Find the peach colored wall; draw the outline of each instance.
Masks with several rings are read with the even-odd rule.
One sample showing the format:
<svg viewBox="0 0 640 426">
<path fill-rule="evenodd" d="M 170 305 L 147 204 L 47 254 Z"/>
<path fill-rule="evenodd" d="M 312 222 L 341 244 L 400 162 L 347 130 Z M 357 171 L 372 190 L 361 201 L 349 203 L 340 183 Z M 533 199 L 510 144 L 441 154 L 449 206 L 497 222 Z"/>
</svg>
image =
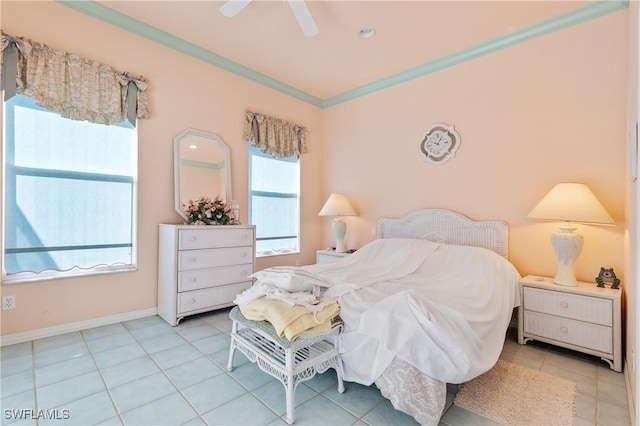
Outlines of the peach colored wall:
<svg viewBox="0 0 640 426">
<path fill-rule="evenodd" d="M 523 275 L 532 273 L 550 275 L 555 274 L 555 259 L 548 239 L 558 224 L 528 220 L 526 215 L 554 184 L 567 180 L 587 183 L 618 224 L 614 227 L 578 226 L 585 237 L 585 246 L 576 266 L 577 279 L 593 281 L 602 265 L 614 267 L 624 281 L 623 240 L 625 229 L 626 160 L 627 12 L 623 11 L 572 27 L 324 110 L 324 150 L 323 169 L 325 196 L 332 192 L 345 192 L 360 215 L 348 218 L 347 245 L 356 248 L 373 239 L 370 231 L 380 216 L 398 217 L 419 208 L 450 208 L 477 220 L 502 219 L 510 224 L 510 258 Z M 454 125 L 461 136 L 461 146 L 455 158 L 443 165 L 433 166 L 419 158 L 417 145 L 423 132 L 438 121 Z M 327 220 L 323 233 L 326 246 L 333 241 Z"/>
<path fill-rule="evenodd" d="M 247 144 L 243 139 L 244 111 L 248 108 L 293 121 L 307 127 L 309 153 L 302 157 L 301 190 L 304 195 L 301 217 L 303 249 L 304 254 L 259 260 L 258 267 L 279 263 L 312 263 L 322 233 L 316 216 L 324 201 L 317 183 L 321 180 L 322 111 L 318 108 L 142 38 L 53 2 L 2 2 L 1 28 L 7 33 L 28 38 L 112 65 L 116 69 L 144 76 L 149 80 L 150 118 L 139 121 L 138 220 L 138 268 L 135 272 L 2 286 L 2 295 L 15 294 L 17 308 L 12 311 L 1 311 L 1 331 L 4 335 L 155 307 L 157 303 L 157 255 L 158 223 L 181 223 L 181 218 L 174 210 L 173 181 L 173 137 L 188 127 L 217 133 L 229 146 L 231 153 L 233 195 L 241 207 L 241 219 L 246 223 L 247 205 Z"/>
</svg>

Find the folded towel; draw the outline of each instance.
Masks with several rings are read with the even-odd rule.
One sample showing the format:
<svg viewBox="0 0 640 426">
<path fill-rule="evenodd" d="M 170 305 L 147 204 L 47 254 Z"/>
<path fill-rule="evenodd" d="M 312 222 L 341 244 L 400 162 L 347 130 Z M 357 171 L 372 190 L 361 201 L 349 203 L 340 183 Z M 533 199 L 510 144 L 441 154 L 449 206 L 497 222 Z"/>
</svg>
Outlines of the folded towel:
<svg viewBox="0 0 640 426">
<path fill-rule="evenodd" d="M 320 303 L 314 294 L 305 291 L 295 292 L 291 292 L 257 280 L 251 287 L 237 295 L 234 300 L 234 303 L 240 306 L 246 305 L 259 298 L 264 297 L 275 300 L 279 300 L 286 303 L 290 306 L 299 305 L 306 307 L 310 311 L 314 313 L 322 309 L 327 303 Z"/>
<path fill-rule="evenodd" d="M 260 282 L 291 292 L 313 291 L 316 286 L 329 288 L 330 284 L 322 278 L 299 267 L 286 266 L 288 267 L 273 267 L 261 270 L 251 275 L 251 277 L 255 278 Z"/>
<path fill-rule="evenodd" d="M 294 340 L 302 334 L 321 333 L 326 333 L 330 331 L 331 327 L 331 320 L 337 316 L 340 311 L 340 307 L 333 299 L 325 298 L 319 298 L 319 302 L 325 305 L 323 308 L 314 314 L 305 307 L 299 305 L 291 306 L 285 302 L 277 300 L 270 299 L 266 297 L 262 297 L 252 301 L 248 304 L 239 306 L 242 313 L 248 320 L 261 321 L 265 320 L 271 323 L 279 336 L 284 337 L 290 340 Z"/>
</svg>

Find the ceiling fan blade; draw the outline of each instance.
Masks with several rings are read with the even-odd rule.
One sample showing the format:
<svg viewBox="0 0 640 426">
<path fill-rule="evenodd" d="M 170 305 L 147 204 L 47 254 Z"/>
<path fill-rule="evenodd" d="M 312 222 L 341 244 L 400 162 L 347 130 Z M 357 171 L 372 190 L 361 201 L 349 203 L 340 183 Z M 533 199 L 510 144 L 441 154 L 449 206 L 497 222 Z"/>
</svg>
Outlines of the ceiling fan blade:
<svg viewBox="0 0 640 426">
<path fill-rule="evenodd" d="M 224 3 L 219 9 L 220 13 L 228 17 L 234 17 L 249 4 L 253 0 L 231 0 Z"/>
<path fill-rule="evenodd" d="M 311 37 L 315 35 L 319 32 L 318 28 L 304 0 L 287 0 L 303 32 L 306 37 Z"/>
</svg>

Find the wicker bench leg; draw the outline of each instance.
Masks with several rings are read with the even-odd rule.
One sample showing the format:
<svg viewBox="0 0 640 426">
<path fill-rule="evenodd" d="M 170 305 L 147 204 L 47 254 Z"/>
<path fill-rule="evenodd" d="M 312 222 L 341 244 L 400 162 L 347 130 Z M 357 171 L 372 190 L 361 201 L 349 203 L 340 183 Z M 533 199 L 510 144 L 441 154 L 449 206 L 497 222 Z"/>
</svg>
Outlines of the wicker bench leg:
<svg viewBox="0 0 640 426">
<path fill-rule="evenodd" d="M 334 359 L 334 363 L 337 376 L 338 384 L 338 389 L 337 389 L 339 393 L 344 393 L 345 389 L 344 383 L 343 380 L 343 369 L 342 365 L 341 358 L 340 356 L 336 356 Z"/>
<path fill-rule="evenodd" d="M 234 336 L 237 331 L 238 327 L 238 323 L 234 321 L 232 325 L 232 333 L 230 345 L 228 361 L 227 368 L 228 372 L 233 370 L 233 363 L 236 346 L 236 344 Z"/>
<path fill-rule="evenodd" d="M 288 377 L 285 385 L 286 401 L 286 420 L 289 425 L 293 424 L 295 420 L 294 410 L 295 408 L 295 389 L 296 387 L 294 381 L 293 368 L 294 370 L 294 353 L 290 348 L 286 352 L 286 366 Z"/>
<path fill-rule="evenodd" d="M 287 424 L 292 425 L 295 421 L 295 416 L 294 412 L 295 408 L 295 393 L 293 384 L 290 380 L 286 387 L 286 412 L 287 410 L 286 418 Z"/>
</svg>

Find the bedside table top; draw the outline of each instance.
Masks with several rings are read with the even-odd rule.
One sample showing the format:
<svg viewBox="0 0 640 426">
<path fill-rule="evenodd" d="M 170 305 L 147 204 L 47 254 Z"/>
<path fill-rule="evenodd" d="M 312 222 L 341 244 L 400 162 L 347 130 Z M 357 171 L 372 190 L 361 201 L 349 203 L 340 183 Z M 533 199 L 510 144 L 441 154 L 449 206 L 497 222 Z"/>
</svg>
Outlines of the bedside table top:
<svg viewBox="0 0 640 426">
<path fill-rule="evenodd" d="M 529 287 L 539 288 L 547 290 L 556 291 L 565 293 L 578 294 L 610 299 L 621 299 L 622 289 L 612 289 L 609 287 L 602 288 L 597 286 L 595 282 L 591 283 L 585 282 L 578 282 L 578 286 L 564 286 L 553 283 L 553 278 L 534 275 L 527 275 L 520 280 L 521 285 Z"/>
<path fill-rule="evenodd" d="M 329 249 L 326 249 L 322 250 L 318 250 L 317 253 L 318 254 L 330 256 L 339 257 L 343 257 L 349 253 L 345 252 L 336 252 L 335 250 Z"/>
</svg>

